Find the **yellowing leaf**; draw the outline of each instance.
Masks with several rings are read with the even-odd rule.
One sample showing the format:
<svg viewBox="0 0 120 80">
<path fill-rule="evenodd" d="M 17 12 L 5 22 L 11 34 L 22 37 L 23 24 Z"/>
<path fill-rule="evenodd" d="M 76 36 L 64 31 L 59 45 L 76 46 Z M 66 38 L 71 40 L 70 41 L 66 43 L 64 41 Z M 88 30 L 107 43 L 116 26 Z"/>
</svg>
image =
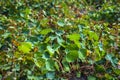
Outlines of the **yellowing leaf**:
<svg viewBox="0 0 120 80">
<path fill-rule="evenodd" d="M 15 52 L 14 55 L 16 58 L 20 58 L 21 56 L 22 55 L 18 52 Z"/>
<path fill-rule="evenodd" d="M 24 53 L 29 53 L 30 52 L 32 48 L 32 44 L 29 42 L 23 42 L 19 45 L 21 46 L 18 46 L 19 51 L 23 52 Z"/>
<path fill-rule="evenodd" d="M 15 46 L 19 46 L 20 45 L 16 40 L 12 40 L 12 42 Z"/>
<path fill-rule="evenodd" d="M 89 56 L 91 52 L 88 50 L 87 51 L 86 56 Z"/>
</svg>

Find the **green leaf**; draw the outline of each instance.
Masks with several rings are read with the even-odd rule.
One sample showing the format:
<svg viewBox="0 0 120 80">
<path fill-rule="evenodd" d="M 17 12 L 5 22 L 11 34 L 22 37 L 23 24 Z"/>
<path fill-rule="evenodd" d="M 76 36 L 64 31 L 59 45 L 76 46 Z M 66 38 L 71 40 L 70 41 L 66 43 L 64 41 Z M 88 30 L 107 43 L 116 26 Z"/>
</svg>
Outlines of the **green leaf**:
<svg viewBox="0 0 120 80">
<path fill-rule="evenodd" d="M 102 53 L 100 53 L 99 48 L 95 48 L 95 54 L 93 54 L 97 56 L 95 59 L 95 61 L 99 61 L 102 57 Z"/>
<path fill-rule="evenodd" d="M 48 72 L 46 75 L 47 79 L 51 79 L 50 80 L 55 78 L 55 72 Z"/>
<path fill-rule="evenodd" d="M 102 42 L 99 42 L 98 46 L 100 51 L 103 51 L 103 46 Z"/>
<path fill-rule="evenodd" d="M 63 20 L 60 20 L 56 23 L 60 26 L 63 27 L 65 24 Z"/>
<path fill-rule="evenodd" d="M 88 80 L 96 80 L 96 77 L 92 76 L 88 76 Z"/>
<path fill-rule="evenodd" d="M 85 49 L 80 49 L 78 52 L 79 59 L 80 59 L 84 62 L 86 58 L 86 56 L 87 50 Z"/>
<path fill-rule="evenodd" d="M 119 75 L 120 73 L 120 69 L 114 69 L 112 70 L 116 73 L 115 74 Z"/>
<path fill-rule="evenodd" d="M 66 45 L 65 49 L 68 50 L 79 50 L 79 49 L 76 44 L 69 44 L 67 45 Z"/>
<path fill-rule="evenodd" d="M 106 79 L 112 80 L 116 80 L 110 75 L 108 74 L 105 74 Z"/>
<path fill-rule="evenodd" d="M 70 17 L 73 16 L 69 14 L 69 8 L 65 2 L 64 2 L 61 4 L 63 8 L 62 7 L 62 11 L 65 15 L 66 16 Z"/>
<path fill-rule="evenodd" d="M 81 46 L 79 41 L 78 41 L 74 41 L 74 42 L 78 47 L 79 49 Z"/>
<path fill-rule="evenodd" d="M 46 70 L 50 71 L 54 71 L 55 70 L 54 66 L 55 62 L 51 59 L 49 59 L 45 62 L 46 66 Z"/>
<path fill-rule="evenodd" d="M 40 23 L 43 27 L 47 26 L 47 24 L 49 20 L 47 18 L 43 18 L 40 22 Z"/>
<path fill-rule="evenodd" d="M 27 8 L 25 10 L 26 15 L 30 14 L 31 13 L 31 9 Z"/>
<path fill-rule="evenodd" d="M 80 41 L 79 43 L 80 35 L 75 33 L 67 36 L 71 41 L 75 41 L 74 42 L 78 47 L 79 49 L 80 47 Z"/>
<path fill-rule="evenodd" d="M 36 65 L 36 66 L 40 68 L 45 65 L 45 60 L 41 58 L 34 58 L 34 62 Z"/>
<path fill-rule="evenodd" d="M 51 40 L 49 39 L 51 38 L 47 37 L 44 42 L 47 43 Z"/>
<path fill-rule="evenodd" d="M 65 58 L 62 60 L 62 63 L 64 67 L 64 70 L 63 73 L 64 71 L 69 72 L 70 70 L 69 63 L 67 62 Z"/>
<path fill-rule="evenodd" d="M 72 41 L 78 41 L 80 39 L 80 35 L 76 33 L 73 33 L 73 34 L 66 36 Z"/>
<path fill-rule="evenodd" d="M 49 28 L 50 29 L 44 29 L 39 33 L 45 35 L 51 32 L 53 30 Z"/>
<path fill-rule="evenodd" d="M 98 34 L 92 31 L 89 31 L 89 38 L 91 39 L 98 40 L 99 38 L 99 36 L 97 35 Z"/>
<path fill-rule="evenodd" d="M 58 45 L 59 43 L 61 46 L 64 41 L 61 37 L 57 37 L 57 39 Z"/>
<path fill-rule="evenodd" d="M 56 67 L 57 71 L 61 71 L 60 70 L 59 68 L 60 68 L 58 63 L 56 61 L 55 63 L 55 69 Z"/>
<path fill-rule="evenodd" d="M 60 36 L 64 34 L 65 32 L 61 30 L 58 30 L 54 33 L 56 33 L 56 35 Z"/>
<path fill-rule="evenodd" d="M 5 39 L 6 38 L 10 36 L 10 33 L 7 33 L 7 32 L 2 35 Z"/>
<path fill-rule="evenodd" d="M 0 73 L 0 80 L 2 79 L 2 75 Z"/>
<path fill-rule="evenodd" d="M 112 66 L 116 67 L 116 59 L 113 58 L 114 56 L 112 53 L 111 54 L 107 54 L 105 57 L 107 61 L 108 60 L 111 62 Z"/>
<path fill-rule="evenodd" d="M 77 72 L 76 75 L 79 79 L 81 75 L 81 73 L 79 72 Z"/>
<path fill-rule="evenodd" d="M 70 69 L 69 64 L 65 64 L 64 66 L 64 70 L 68 72 L 70 71 Z"/>
<path fill-rule="evenodd" d="M 29 53 L 31 51 L 32 47 L 32 43 L 30 42 L 23 42 L 19 45 L 21 46 L 18 46 L 19 51 L 20 51 L 24 53 Z"/>
<path fill-rule="evenodd" d="M 96 71 L 100 73 L 102 72 L 103 74 L 105 71 L 105 69 L 103 65 L 96 65 L 95 68 Z"/>
<path fill-rule="evenodd" d="M 78 57 L 78 51 L 76 50 L 72 50 L 74 51 L 70 51 L 66 56 L 66 58 L 67 62 L 71 62 L 75 61 Z"/>
<path fill-rule="evenodd" d="M 48 45 L 47 48 L 47 49 L 49 52 L 51 57 L 52 57 L 55 51 L 54 52 L 54 48 L 53 50 L 52 47 Z"/>
</svg>

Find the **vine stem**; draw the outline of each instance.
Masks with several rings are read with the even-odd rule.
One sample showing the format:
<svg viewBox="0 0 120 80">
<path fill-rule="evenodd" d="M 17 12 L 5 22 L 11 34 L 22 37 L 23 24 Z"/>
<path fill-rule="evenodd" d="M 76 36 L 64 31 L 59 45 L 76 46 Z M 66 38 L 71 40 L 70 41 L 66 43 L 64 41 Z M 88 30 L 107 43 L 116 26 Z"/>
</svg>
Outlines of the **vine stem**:
<svg viewBox="0 0 120 80">
<path fill-rule="evenodd" d="M 59 61 L 55 58 L 52 59 L 55 60 L 59 65 L 62 71 L 64 71 L 62 64 L 59 62 L 61 61 Z"/>
</svg>

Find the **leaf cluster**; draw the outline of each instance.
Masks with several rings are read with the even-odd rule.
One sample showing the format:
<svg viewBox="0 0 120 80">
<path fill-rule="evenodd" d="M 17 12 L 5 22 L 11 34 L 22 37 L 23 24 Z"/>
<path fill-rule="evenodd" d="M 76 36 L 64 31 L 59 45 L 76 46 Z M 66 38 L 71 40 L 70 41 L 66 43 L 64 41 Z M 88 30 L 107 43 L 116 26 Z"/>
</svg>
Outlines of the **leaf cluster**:
<svg viewBox="0 0 120 80">
<path fill-rule="evenodd" d="M 63 80 L 98 80 L 96 79 L 105 80 L 115 80 L 119 79 L 120 75 L 120 35 L 120 4 L 119 0 L 62 0 L 0 0 L 0 64 L 0 79 L 5 80 Z"/>
</svg>

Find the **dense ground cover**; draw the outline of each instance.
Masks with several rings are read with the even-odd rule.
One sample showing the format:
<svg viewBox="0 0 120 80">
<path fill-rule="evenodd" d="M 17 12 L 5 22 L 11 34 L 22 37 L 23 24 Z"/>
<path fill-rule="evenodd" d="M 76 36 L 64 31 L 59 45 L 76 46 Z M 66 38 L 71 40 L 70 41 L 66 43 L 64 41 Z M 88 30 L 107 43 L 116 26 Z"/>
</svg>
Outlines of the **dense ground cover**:
<svg viewBox="0 0 120 80">
<path fill-rule="evenodd" d="M 63 80 L 118 80 L 120 77 L 120 0 L 0 0 L 0 79 L 5 80 Z"/>
</svg>

